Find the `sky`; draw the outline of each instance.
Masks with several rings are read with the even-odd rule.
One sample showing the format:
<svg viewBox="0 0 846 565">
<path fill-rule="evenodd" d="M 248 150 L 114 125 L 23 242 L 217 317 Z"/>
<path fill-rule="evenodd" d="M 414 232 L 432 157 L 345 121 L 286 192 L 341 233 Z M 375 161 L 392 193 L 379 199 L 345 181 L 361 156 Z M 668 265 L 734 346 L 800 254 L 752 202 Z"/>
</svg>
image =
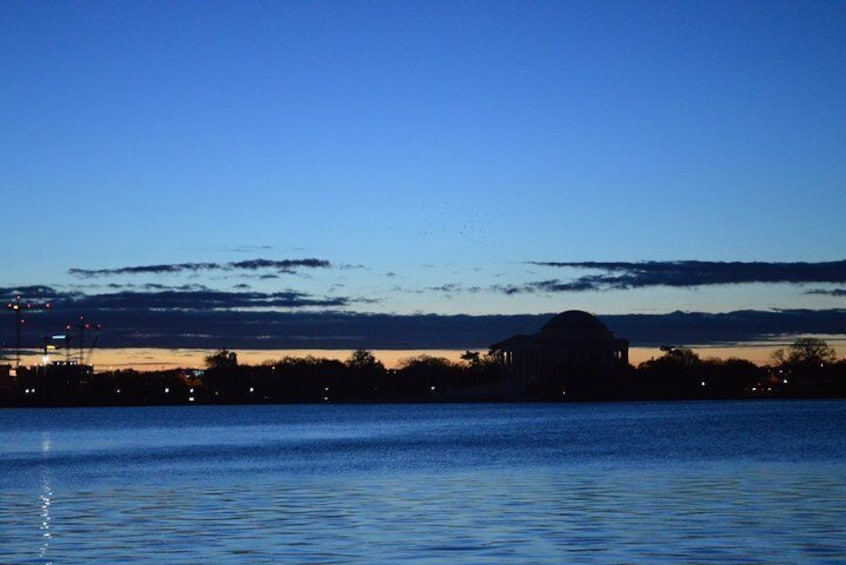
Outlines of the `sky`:
<svg viewBox="0 0 846 565">
<path fill-rule="evenodd" d="M 350 2 L 56 2 L 8 0 L 0 3 L 1 298 L 54 304 L 54 313 L 31 311 L 25 342 L 78 315 L 103 320 L 102 344 L 118 347 L 373 348 L 464 349 L 484 346 L 517 331 L 534 331 L 549 314 L 575 308 L 595 313 L 636 346 L 670 342 L 720 345 L 773 339 L 788 334 L 846 335 L 846 4 L 840 2 L 461 2 L 354 1 Z M 670 334 L 681 313 L 709 315 L 720 321 L 708 334 Z M 10 314 L 0 328 L 0 348 L 12 346 L 15 322 Z M 752 325 L 757 314 L 770 315 L 767 328 Z"/>
</svg>

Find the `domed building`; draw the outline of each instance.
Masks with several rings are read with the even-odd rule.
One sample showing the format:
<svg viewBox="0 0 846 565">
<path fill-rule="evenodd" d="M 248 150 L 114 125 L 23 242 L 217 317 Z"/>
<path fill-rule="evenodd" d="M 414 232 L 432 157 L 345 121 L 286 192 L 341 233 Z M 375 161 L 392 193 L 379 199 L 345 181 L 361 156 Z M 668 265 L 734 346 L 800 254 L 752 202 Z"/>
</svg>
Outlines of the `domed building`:
<svg viewBox="0 0 846 565">
<path fill-rule="evenodd" d="M 563 387 L 563 383 L 572 383 L 573 378 L 583 378 L 613 373 L 628 365 L 629 340 L 617 338 L 598 318 L 584 311 L 569 310 L 555 316 L 544 325 L 538 333 L 530 335 L 517 335 L 491 346 L 492 350 L 499 353 L 504 364 L 505 380 L 524 384 L 528 386 Z"/>
</svg>

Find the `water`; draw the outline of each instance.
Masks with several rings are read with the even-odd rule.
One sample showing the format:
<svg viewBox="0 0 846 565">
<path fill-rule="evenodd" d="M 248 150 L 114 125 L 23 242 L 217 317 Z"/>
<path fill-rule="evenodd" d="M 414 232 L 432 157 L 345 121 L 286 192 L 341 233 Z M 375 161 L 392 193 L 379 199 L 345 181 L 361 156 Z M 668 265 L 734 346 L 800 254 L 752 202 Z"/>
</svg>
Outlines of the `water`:
<svg viewBox="0 0 846 565">
<path fill-rule="evenodd" d="M 522 405 L 407 405 L 188 407 L 0 410 L 0 563 L 456 563 L 726 563 L 846 563 L 846 401 L 769 401 L 763 402 Z"/>
</svg>

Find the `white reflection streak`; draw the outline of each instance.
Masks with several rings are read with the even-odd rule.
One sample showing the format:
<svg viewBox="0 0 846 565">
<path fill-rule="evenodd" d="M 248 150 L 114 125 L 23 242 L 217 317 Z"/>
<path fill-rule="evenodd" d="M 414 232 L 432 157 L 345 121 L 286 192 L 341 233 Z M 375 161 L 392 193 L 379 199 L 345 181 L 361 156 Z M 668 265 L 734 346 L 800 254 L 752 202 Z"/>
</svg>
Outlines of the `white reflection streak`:
<svg viewBox="0 0 846 565">
<path fill-rule="evenodd" d="M 51 447 L 51 442 L 49 436 L 44 436 L 42 443 L 42 455 L 45 462 L 42 466 L 41 471 L 40 517 L 41 544 L 39 548 L 39 558 L 46 559 L 52 537 L 51 526 L 51 505 L 53 497 L 50 476 L 50 470 L 46 463 Z M 47 560 L 45 565 L 51 565 L 52 561 Z"/>
</svg>

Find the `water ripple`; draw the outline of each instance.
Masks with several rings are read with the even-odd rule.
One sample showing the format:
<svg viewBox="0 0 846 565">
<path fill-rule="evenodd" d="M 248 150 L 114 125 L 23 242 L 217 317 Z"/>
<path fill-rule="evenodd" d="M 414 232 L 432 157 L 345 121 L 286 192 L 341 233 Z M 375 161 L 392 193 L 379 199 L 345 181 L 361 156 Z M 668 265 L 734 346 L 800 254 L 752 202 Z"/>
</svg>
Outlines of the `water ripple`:
<svg viewBox="0 0 846 565">
<path fill-rule="evenodd" d="M 704 404 L 693 406 L 646 405 L 429 407 L 384 407 L 241 409 L 242 426 L 226 407 L 227 428 L 211 417 L 207 426 L 172 420 L 192 411 L 146 412 L 137 429 L 126 426 L 127 412 L 112 429 L 103 422 L 101 413 L 87 414 L 90 425 L 60 420 L 79 417 L 68 411 L 41 431 L 33 421 L 4 421 L 0 439 L 13 447 L 0 453 L 0 562 L 19 563 L 247 563 L 563 563 L 695 563 L 846 562 L 842 528 L 846 521 L 846 462 L 841 451 L 846 404 L 783 404 L 775 415 L 771 405 Z M 720 412 L 722 446 L 700 423 L 713 421 Z M 763 420 L 771 421 L 768 438 L 746 448 Z M 292 430 L 279 421 L 294 421 Z M 88 441 L 96 430 L 101 440 Z"/>
</svg>

